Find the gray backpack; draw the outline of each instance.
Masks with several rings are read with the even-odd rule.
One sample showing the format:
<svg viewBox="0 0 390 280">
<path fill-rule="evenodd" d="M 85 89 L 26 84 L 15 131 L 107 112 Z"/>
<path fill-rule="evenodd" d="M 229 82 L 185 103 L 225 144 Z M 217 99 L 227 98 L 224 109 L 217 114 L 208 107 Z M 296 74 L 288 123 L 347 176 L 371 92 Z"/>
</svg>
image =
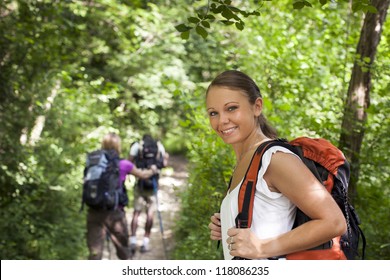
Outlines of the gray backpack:
<svg viewBox="0 0 390 280">
<path fill-rule="evenodd" d="M 104 209 L 108 210 L 115 209 L 120 205 L 123 206 L 127 205 L 128 201 L 126 190 L 122 184 L 120 184 L 119 167 L 119 157 L 115 151 L 111 150 L 97 150 L 88 154 L 87 153 L 86 166 L 84 172 L 84 178 L 82 198 L 82 210 L 84 204 L 95 209 Z"/>
</svg>

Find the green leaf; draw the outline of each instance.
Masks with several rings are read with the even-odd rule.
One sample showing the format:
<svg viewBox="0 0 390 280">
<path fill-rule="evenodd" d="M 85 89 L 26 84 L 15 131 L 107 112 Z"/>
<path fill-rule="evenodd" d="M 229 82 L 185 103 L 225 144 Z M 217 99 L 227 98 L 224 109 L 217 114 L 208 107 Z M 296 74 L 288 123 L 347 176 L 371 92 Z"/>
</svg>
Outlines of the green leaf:
<svg viewBox="0 0 390 280">
<path fill-rule="evenodd" d="M 352 11 L 355 12 L 362 10 L 362 6 L 361 3 L 357 2 L 358 3 L 353 3 L 352 6 Z"/>
<path fill-rule="evenodd" d="M 226 7 L 224 7 L 222 12 L 221 15 L 227 19 L 229 20 L 230 19 L 234 17 L 235 16 L 232 12 L 231 10 L 230 10 Z"/>
<path fill-rule="evenodd" d="M 221 20 L 221 21 L 223 24 L 229 26 L 227 25 L 231 25 L 235 23 L 234 21 L 225 20 Z"/>
<path fill-rule="evenodd" d="M 204 39 L 208 36 L 208 32 L 202 27 L 198 25 L 196 28 L 196 30 L 197 34 L 198 34 L 204 38 Z"/>
<path fill-rule="evenodd" d="M 306 1 L 298 1 L 294 3 L 293 4 L 293 8 L 296 9 L 301 9 L 306 6 L 312 7 L 312 4 L 310 2 Z"/>
<path fill-rule="evenodd" d="M 371 61 L 370 57 L 364 57 L 363 60 L 365 63 L 370 63 Z"/>
<path fill-rule="evenodd" d="M 187 40 L 189 38 L 190 32 L 191 31 L 185 31 L 180 34 L 180 35 L 182 39 Z"/>
<path fill-rule="evenodd" d="M 244 28 L 244 24 L 241 20 L 241 22 L 236 22 L 235 25 L 238 30 L 242 31 Z"/>
<path fill-rule="evenodd" d="M 301 9 L 306 5 L 302 2 L 296 2 L 294 3 L 293 4 L 293 8 L 296 9 Z"/>
<path fill-rule="evenodd" d="M 368 6 L 367 7 L 367 12 L 374 13 L 374 14 L 378 13 L 378 10 L 376 9 L 377 8 L 371 5 L 370 5 Z"/>
<path fill-rule="evenodd" d="M 248 12 L 244 11 L 240 11 L 240 12 L 244 17 L 248 17 L 250 14 Z"/>
<path fill-rule="evenodd" d="M 188 20 L 189 22 L 197 24 L 198 22 L 199 24 L 200 19 L 195 17 L 189 17 Z"/>
<path fill-rule="evenodd" d="M 202 22 L 201 20 L 201 23 L 204 27 L 209 28 L 210 28 L 210 23 L 207 21 L 203 20 Z"/>
<path fill-rule="evenodd" d="M 233 12 L 239 13 L 243 12 L 243 11 L 236 7 L 230 6 L 229 5 L 229 9 Z"/>
<path fill-rule="evenodd" d="M 304 5 L 310 7 L 312 7 L 312 4 L 310 2 L 306 1 L 304 1 Z"/>
<path fill-rule="evenodd" d="M 192 27 L 190 27 L 184 24 L 178 24 L 180 25 L 176 25 L 175 28 L 176 30 L 180 32 L 184 32 L 192 29 Z"/>
<path fill-rule="evenodd" d="M 218 6 L 214 6 L 216 7 L 211 6 L 211 8 L 210 8 L 213 13 L 217 14 L 222 13 L 224 9 L 224 5 L 220 5 Z"/>
<path fill-rule="evenodd" d="M 327 2 L 327 0 L 319 0 L 320 3 L 323 7 Z"/>
</svg>

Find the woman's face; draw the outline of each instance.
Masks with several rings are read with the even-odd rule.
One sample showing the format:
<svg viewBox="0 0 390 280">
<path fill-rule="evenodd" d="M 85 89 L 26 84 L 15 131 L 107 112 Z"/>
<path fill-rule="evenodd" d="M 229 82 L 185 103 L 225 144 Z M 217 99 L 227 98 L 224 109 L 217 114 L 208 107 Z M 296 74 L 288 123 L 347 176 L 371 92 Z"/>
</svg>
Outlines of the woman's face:
<svg viewBox="0 0 390 280">
<path fill-rule="evenodd" d="M 258 127 L 256 118 L 261 114 L 262 104 L 261 98 L 258 98 L 254 104 L 250 104 L 247 96 L 242 92 L 238 90 L 225 87 L 214 86 L 209 89 L 206 100 L 207 112 L 211 126 L 226 144 L 234 144 L 244 142 L 251 134 L 257 132 Z"/>
</svg>

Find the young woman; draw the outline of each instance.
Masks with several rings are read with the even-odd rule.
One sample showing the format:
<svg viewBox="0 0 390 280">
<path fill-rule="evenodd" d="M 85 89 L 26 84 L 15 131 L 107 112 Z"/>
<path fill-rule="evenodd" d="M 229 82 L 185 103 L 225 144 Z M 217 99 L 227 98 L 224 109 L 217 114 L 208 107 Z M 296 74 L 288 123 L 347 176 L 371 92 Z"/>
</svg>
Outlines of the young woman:
<svg viewBox="0 0 390 280">
<path fill-rule="evenodd" d="M 268 124 L 262 113 L 263 103 L 259 88 L 250 77 L 239 71 L 230 70 L 224 72 L 215 78 L 208 87 L 206 97 L 206 105 L 211 127 L 224 142 L 231 145 L 235 153 L 237 161 L 233 174 L 229 190 L 221 205 L 220 212 L 213 215 L 209 225 L 212 240 L 222 240 L 224 256 L 225 260 L 237 257 L 252 259 L 263 259 L 272 258 L 315 247 L 328 241 L 346 232 L 346 225 L 344 217 L 340 209 L 328 192 L 315 178 L 299 157 L 283 147 L 277 146 L 272 147 L 264 153 L 262 166 L 259 170 L 254 202 L 252 226 L 247 229 L 235 228 L 235 219 L 238 213 L 238 191 L 255 150 L 262 143 L 277 137 L 275 130 Z M 297 206 L 312 220 L 292 230 Z"/>
<path fill-rule="evenodd" d="M 128 238 L 129 240 L 128 227 L 124 209 L 124 205 L 120 205 L 117 209 L 110 210 L 89 208 L 87 216 L 87 244 L 90 252 L 89 259 L 102 259 L 104 240 L 108 231 L 115 246 L 118 258 L 123 260 L 131 258 L 130 251 L 128 247 Z M 151 169 L 147 169 L 143 170 L 136 168 L 134 164 L 128 160 L 122 159 L 119 163 L 119 167 L 120 185 L 122 186 L 128 173 L 140 178 L 146 179 L 157 173 L 157 166 L 152 166 Z M 116 133 L 109 133 L 103 138 L 101 148 L 105 150 L 114 150 L 119 157 L 121 150 L 121 139 Z"/>
</svg>

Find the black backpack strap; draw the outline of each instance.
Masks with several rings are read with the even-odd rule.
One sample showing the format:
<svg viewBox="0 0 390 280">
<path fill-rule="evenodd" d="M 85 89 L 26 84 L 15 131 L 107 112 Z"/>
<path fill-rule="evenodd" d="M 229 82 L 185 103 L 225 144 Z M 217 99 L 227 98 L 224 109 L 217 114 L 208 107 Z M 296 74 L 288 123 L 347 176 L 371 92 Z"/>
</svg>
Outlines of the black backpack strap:
<svg viewBox="0 0 390 280">
<path fill-rule="evenodd" d="M 366 240 L 365 236 L 361 228 L 359 227 L 358 227 L 360 234 L 362 238 L 362 260 L 366 259 L 365 258 L 366 241 Z"/>
<path fill-rule="evenodd" d="M 144 157 L 144 151 L 143 153 L 144 145 L 144 141 L 142 140 L 140 140 L 138 144 L 138 155 L 139 159 L 143 159 Z"/>
</svg>

